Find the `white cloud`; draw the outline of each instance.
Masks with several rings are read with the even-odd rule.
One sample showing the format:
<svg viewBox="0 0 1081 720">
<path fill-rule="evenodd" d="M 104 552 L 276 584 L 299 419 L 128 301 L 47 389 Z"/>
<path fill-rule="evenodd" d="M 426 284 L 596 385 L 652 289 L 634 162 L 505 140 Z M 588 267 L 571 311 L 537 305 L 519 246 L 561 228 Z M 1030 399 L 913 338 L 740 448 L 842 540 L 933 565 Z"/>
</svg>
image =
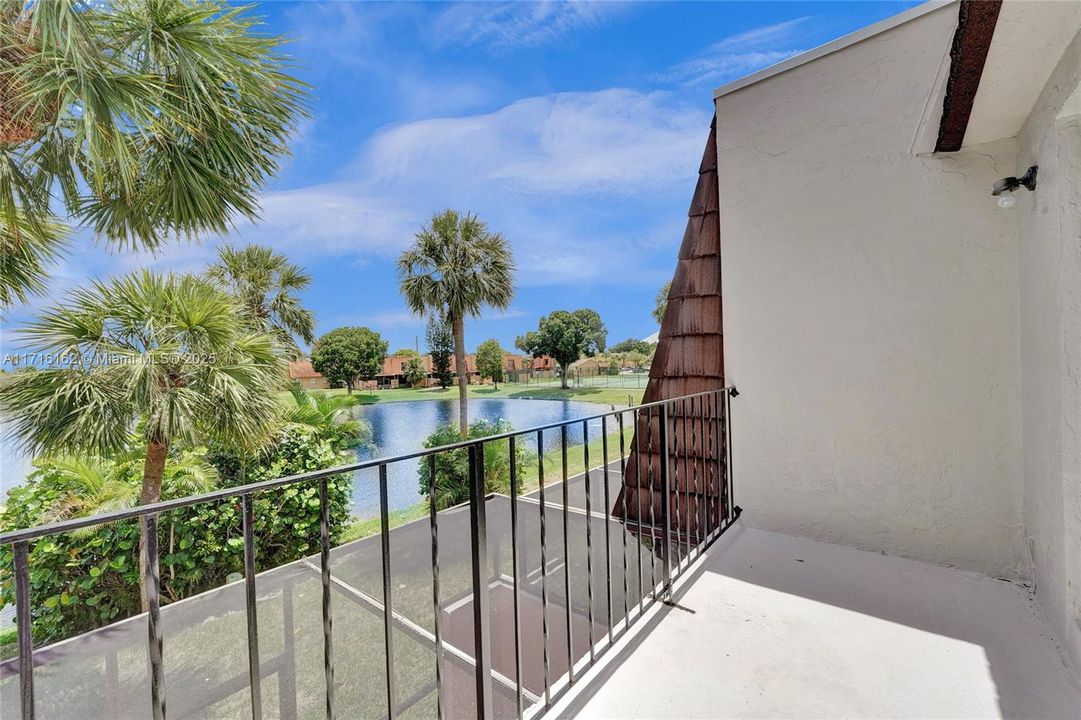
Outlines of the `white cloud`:
<svg viewBox="0 0 1081 720">
<path fill-rule="evenodd" d="M 697 85 L 707 83 L 717 84 L 742 76 L 759 69 L 775 64 L 803 51 L 803 31 L 810 17 L 802 17 L 768 26 L 764 26 L 729 36 L 703 50 L 691 58 L 653 76 L 656 81 L 686 85 Z"/>
<path fill-rule="evenodd" d="M 375 134 L 354 170 L 385 183 L 409 182 L 409 178 L 456 177 L 458 183 L 501 185 L 522 193 L 575 194 L 586 192 L 607 195 L 660 189 L 687 178 L 688 169 L 696 164 L 708 122 L 707 110 L 675 102 L 668 93 L 643 93 L 626 89 L 611 89 L 594 92 L 555 94 L 524 99 L 488 114 L 420 121 L 394 127 Z"/>
<path fill-rule="evenodd" d="M 606 23 L 614 16 L 626 10 L 628 6 L 622 3 L 571 0 L 566 2 L 468 2 L 452 5 L 439 16 L 434 27 L 435 45 L 485 45 L 498 53 L 517 47 L 536 47 L 558 40 L 573 33 L 598 27 Z"/>
</svg>

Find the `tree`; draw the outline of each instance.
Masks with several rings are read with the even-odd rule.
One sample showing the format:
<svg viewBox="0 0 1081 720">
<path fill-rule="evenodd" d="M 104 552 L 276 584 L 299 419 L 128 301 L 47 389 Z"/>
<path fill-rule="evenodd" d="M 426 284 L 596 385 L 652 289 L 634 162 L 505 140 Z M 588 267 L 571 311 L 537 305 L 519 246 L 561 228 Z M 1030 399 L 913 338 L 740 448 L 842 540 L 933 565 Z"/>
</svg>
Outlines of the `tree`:
<svg viewBox="0 0 1081 720">
<path fill-rule="evenodd" d="M 429 224 L 416 234 L 414 244 L 399 257 L 398 268 L 401 291 L 409 307 L 414 313 L 436 315 L 445 319 L 451 326 L 454 338 L 456 371 L 459 385 L 459 430 L 463 439 L 468 435 L 467 386 L 464 328 L 465 317 L 478 317 L 485 305 L 500 309 L 507 308 L 513 296 L 513 280 L 514 264 L 508 244 L 502 234 L 490 232 L 486 224 L 472 214 L 463 215 L 449 209 L 434 216 Z"/>
<path fill-rule="evenodd" d="M 290 392 L 293 404 L 287 407 L 284 417 L 285 421 L 311 428 L 315 433 L 315 440 L 328 440 L 335 451 L 349 450 L 372 443 L 372 428 L 367 422 L 352 415 L 350 408 L 354 406 L 356 399 L 343 396 L 331 396 L 322 392 L 308 392 L 295 383 L 290 386 Z"/>
<path fill-rule="evenodd" d="M 458 447 L 435 454 L 436 487 L 436 506 L 440 510 L 468 502 L 471 485 L 468 448 Z M 508 493 L 512 483 L 509 445 L 505 442 L 489 442 L 484 444 L 484 478 L 485 492 Z M 513 431 L 513 426 L 506 420 L 481 420 L 470 425 L 468 438 L 477 439 Z M 460 442 L 460 433 L 453 424 L 438 427 L 425 441 L 424 448 L 435 448 Z M 519 492 L 522 487 L 525 467 L 528 463 L 528 453 L 524 447 L 525 443 L 516 443 L 515 448 L 515 475 L 513 479 Z M 422 495 L 430 496 L 431 487 L 428 462 L 420 462 L 418 468 L 419 491 Z"/>
<path fill-rule="evenodd" d="M 498 382 L 503 379 L 503 361 L 504 351 L 496 339 L 489 339 L 478 345 L 475 355 L 477 371 L 483 377 L 491 378 L 497 390 Z"/>
<path fill-rule="evenodd" d="M 266 247 L 251 244 L 241 249 L 226 245 L 218 250 L 219 260 L 208 268 L 207 275 L 238 300 L 251 327 L 255 330 L 273 334 L 292 359 L 300 355 L 297 339 L 309 344 L 314 340 L 314 313 L 302 307 L 298 294 L 310 284 L 311 278 L 303 269 L 289 261 L 287 257 Z"/>
<path fill-rule="evenodd" d="M 288 74 L 292 63 L 277 50 L 283 38 L 258 33 L 259 20 L 218 0 L 158 0 L 154 2 L 6 1 L 0 4 L 0 202 L 0 298 L 3 307 L 44 290 L 47 266 L 65 252 L 68 218 L 119 247 L 154 249 L 170 238 L 226 232 L 237 217 L 256 218 L 258 194 L 288 151 L 286 142 L 305 112 L 305 85 Z M 59 208 L 67 218 L 52 215 Z"/>
<path fill-rule="evenodd" d="M 450 369 L 450 360 L 454 351 L 454 341 L 453 334 L 448 325 L 435 317 L 430 317 L 426 329 L 426 344 L 433 363 L 433 373 L 442 388 L 447 388 L 453 378 L 453 374 Z"/>
<path fill-rule="evenodd" d="M 311 357 L 313 369 L 325 376 L 332 387 L 346 387 L 348 395 L 352 393 L 357 378 L 372 379 L 381 372 L 388 345 L 378 333 L 363 327 L 343 327 L 331 331 L 320 337 L 313 346 Z"/>
<path fill-rule="evenodd" d="M 627 339 L 609 347 L 607 351 L 617 354 L 636 352 L 648 355 L 653 352 L 655 344 L 645 340 L 641 340 L 632 338 Z"/>
<path fill-rule="evenodd" d="M 427 378 L 428 374 L 427 368 L 422 359 L 419 355 L 413 355 L 406 363 L 403 369 L 403 373 L 407 382 L 413 387 L 420 387 Z"/>
<path fill-rule="evenodd" d="M 160 275 L 145 270 L 73 292 L 64 303 L 37 316 L 22 332 L 33 352 L 64 358 L 63 365 L 10 376 L 5 382 L 0 405 L 27 454 L 80 453 L 105 456 L 129 450 L 133 428 L 144 451 L 140 504 L 160 501 L 165 464 L 171 446 L 211 443 L 250 447 L 263 441 L 275 427 L 281 410 L 273 392 L 285 385 L 285 369 L 273 337 L 265 333 L 253 333 L 243 322 L 235 300 L 201 278 L 188 275 Z"/>
<path fill-rule="evenodd" d="M 409 358 L 420 357 L 420 353 L 416 350 L 411 348 L 400 348 L 394 351 L 394 357 Z"/>
<path fill-rule="evenodd" d="M 573 312 L 563 310 L 555 311 L 539 320 L 539 330 L 529 332 L 517 338 L 515 344 L 519 349 L 536 357 L 548 354 L 560 365 L 561 384 L 564 389 L 568 388 L 567 370 L 570 365 L 584 355 L 590 357 L 604 351 L 607 331 L 598 313 L 590 309 L 580 309 Z"/>
<path fill-rule="evenodd" d="M 652 315 L 658 324 L 662 323 L 667 306 L 668 298 L 671 288 L 671 283 L 669 280 L 659 291 L 655 298 L 655 306 Z"/>
</svg>

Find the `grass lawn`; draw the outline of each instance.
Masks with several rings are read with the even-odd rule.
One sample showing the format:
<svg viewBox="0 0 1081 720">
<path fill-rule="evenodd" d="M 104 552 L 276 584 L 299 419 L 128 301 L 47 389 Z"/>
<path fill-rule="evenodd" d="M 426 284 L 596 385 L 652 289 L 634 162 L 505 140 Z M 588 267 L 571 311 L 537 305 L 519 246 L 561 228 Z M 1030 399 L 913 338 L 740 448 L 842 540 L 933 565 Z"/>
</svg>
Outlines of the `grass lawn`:
<svg viewBox="0 0 1081 720">
<path fill-rule="evenodd" d="M 644 387 L 577 387 L 564 390 L 557 385 L 549 386 L 542 384 L 500 384 L 497 390 L 491 385 L 471 385 L 468 389 L 470 398 L 509 398 L 522 399 L 571 400 L 621 406 L 640 403 L 644 391 Z M 366 405 L 387 402 L 457 399 L 458 391 L 456 387 L 444 389 L 438 388 L 406 388 L 366 391 L 353 391 L 358 403 Z M 343 388 L 321 391 L 331 395 L 339 395 L 347 393 Z"/>
</svg>

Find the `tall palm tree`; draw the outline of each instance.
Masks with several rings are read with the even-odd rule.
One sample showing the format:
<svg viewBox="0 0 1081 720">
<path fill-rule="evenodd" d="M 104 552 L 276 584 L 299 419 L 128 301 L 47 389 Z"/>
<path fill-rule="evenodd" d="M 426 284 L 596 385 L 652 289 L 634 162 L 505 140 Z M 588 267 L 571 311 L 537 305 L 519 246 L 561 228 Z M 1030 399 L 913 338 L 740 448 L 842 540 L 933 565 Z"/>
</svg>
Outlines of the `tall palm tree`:
<svg viewBox="0 0 1081 720">
<path fill-rule="evenodd" d="M 272 333 L 293 358 L 300 354 L 296 338 L 310 344 L 314 341 L 315 322 L 313 313 L 303 307 L 297 294 L 310 284 L 312 278 L 302 268 L 290 262 L 287 257 L 266 247 L 251 244 L 241 249 L 226 245 L 218 249 L 219 261 L 208 268 L 207 275 L 239 300 L 252 327 L 257 330 Z"/>
<path fill-rule="evenodd" d="M 122 0 L 117 2 L 0 0 L 0 261 L 0 309 L 43 290 L 48 264 L 64 251 L 67 220 L 88 226 L 97 236 L 121 247 L 154 248 L 170 238 L 225 232 L 236 217 L 253 218 L 257 213 L 256 195 L 287 152 L 287 140 L 304 114 L 306 86 L 291 76 L 291 61 L 279 51 L 283 39 L 258 32 L 259 20 L 221 0 Z"/>
<path fill-rule="evenodd" d="M 468 433 L 467 384 L 464 331 L 465 317 L 478 317 L 484 305 L 506 310 L 512 298 L 514 264 L 509 246 L 502 234 L 490 232 L 486 224 L 472 214 L 462 214 L 449 209 L 433 216 L 430 223 L 416 234 L 414 244 L 399 257 L 398 270 L 401 291 L 410 309 L 415 313 L 436 316 L 451 324 L 455 346 L 455 362 L 459 388 L 459 422 L 461 435 L 464 439 Z"/>
<path fill-rule="evenodd" d="M 139 502 L 145 504 L 160 500 L 168 450 L 176 443 L 199 444 L 215 441 L 228 445 L 253 448 L 272 432 L 281 410 L 273 392 L 285 385 L 284 363 L 270 334 L 250 332 L 241 318 L 235 300 L 203 279 L 187 275 L 161 275 L 143 271 L 74 291 L 63 304 L 39 314 L 21 333 L 29 351 L 61 360 L 55 366 L 7 377 L 0 395 L 0 409 L 28 454 L 83 453 L 107 456 L 129 449 L 133 431 L 145 449 Z"/>
</svg>

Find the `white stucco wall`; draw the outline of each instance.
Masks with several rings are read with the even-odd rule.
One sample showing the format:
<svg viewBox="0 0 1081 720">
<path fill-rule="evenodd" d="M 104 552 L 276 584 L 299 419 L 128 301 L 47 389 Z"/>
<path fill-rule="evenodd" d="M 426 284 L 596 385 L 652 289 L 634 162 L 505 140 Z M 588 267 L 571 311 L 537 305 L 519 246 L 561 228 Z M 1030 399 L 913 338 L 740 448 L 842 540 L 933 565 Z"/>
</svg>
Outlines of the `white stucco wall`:
<svg viewBox="0 0 1081 720">
<path fill-rule="evenodd" d="M 992 182 L 1017 168 L 1014 140 L 988 144 L 945 158 L 913 156 L 913 142 L 956 26 L 957 8 L 951 5 L 830 55 L 723 96 L 717 99 L 726 374 L 743 394 L 733 403 L 736 491 L 746 524 L 1008 577 L 1028 575 L 1023 535 L 1016 213 L 998 209 L 989 194 Z"/>
<path fill-rule="evenodd" d="M 1081 668 L 1081 33 L 1066 51 L 1018 137 L 1017 172 L 1038 163 L 1039 183 L 1035 193 L 1022 193 L 1017 204 L 1020 256 L 1020 339 L 1025 497 L 1025 531 L 1035 563 L 1037 596 L 1058 637 Z"/>
</svg>

